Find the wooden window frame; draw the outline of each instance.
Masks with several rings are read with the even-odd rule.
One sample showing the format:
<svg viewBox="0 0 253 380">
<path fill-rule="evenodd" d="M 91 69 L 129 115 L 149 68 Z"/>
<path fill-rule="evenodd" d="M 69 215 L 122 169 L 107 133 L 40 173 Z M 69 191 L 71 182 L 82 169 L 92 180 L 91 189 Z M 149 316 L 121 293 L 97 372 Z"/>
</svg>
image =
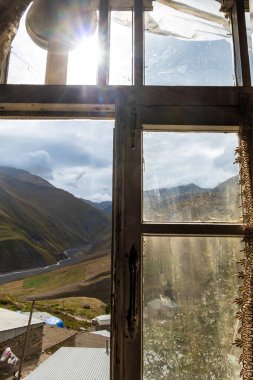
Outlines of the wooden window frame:
<svg viewBox="0 0 253 380">
<path fill-rule="evenodd" d="M 195 225 L 190 227 L 185 225 L 151 224 L 131 222 L 133 214 L 139 218 L 141 210 L 140 193 L 136 197 L 133 191 L 127 187 L 125 169 L 128 176 L 133 174 L 132 169 L 135 164 L 134 150 L 124 158 L 127 168 L 122 167 L 121 158 L 127 153 L 121 149 L 124 144 L 124 113 L 128 115 L 133 133 L 141 133 L 141 124 L 156 124 L 159 109 L 159 124 L 192 125 L 203 125 L 221 126 L 241 125 L 247 117 L 248 122 L 253 123 L 253 93 L 250 76 L 248 51 L 245 44 L 246 38 L 244 11 L 240 0 L 226 1 L 229 5 L 227 11 L 232 14 L 233 24 L 233 34 L 237 87 L 192 87 L 144 86 L 143 43 L 143 21 L 142 0 L 134 0 L 134 86 L 108 86 L 108 54 L 104 53 L 104 60 L 98 71 L 98 86 L 44 85 L 0 85 L 0 119 L 45 118 L 85 118 L 116 119 L 116 127 L 122 131 L 116 136 L 113 191 L 117 195 L 113 207 L 113 225 L 114 229 L 112 271 L 112 303 L 113 307 L 112 330 L 111 380 L 126 380 L 141 379 L 142 373 L 140 333 L 141 321 L 139 321 L 139 332 L 133 337 L 127 339 L 126 306 L 128 298 L 128 258 L 131 241 L 126 241 L 129 235 L 134 234 L 137 240 L 142 234 L 199 234 L 207 236 L 220 234 L 225 236 L 242 234 L 242 225 L 233 225 L 225 231 L 222 225 Z M 108 1 L 100 6 L 101 17 L 99 38 L 103 51 L 107 52 L 109 40 Z M 138 295 L 137 304 L 141 307 L 141 288 L 137 288 Z M 138 282 L 140 287 L 142 275 L 140 267 Z M 141 175 L 140 168 L 135 174 L 139 179 Z M 125 215 L 125 209 L 130 210 L 130 214 Z M 3 74 L 2 84 L 6 78 Z M 122 236 L 122 230 L 127 235 Z"/>
</svg>

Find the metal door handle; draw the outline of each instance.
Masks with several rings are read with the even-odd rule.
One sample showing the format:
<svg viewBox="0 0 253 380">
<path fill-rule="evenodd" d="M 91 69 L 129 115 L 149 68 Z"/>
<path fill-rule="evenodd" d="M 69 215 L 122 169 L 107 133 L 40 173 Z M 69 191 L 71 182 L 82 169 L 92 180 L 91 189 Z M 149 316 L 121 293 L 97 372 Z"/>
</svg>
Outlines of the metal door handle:
<svg viewBox="0 0 253 380">
<path fill-rule="evenodd" d="M 128 261 L 130 280 L 129 303 L 128 313 L 126 318 L 128 322 L 128 331 L 131 336 L 133 336 L 135 332 L 136 326 L 136 317 L 137 313 L 136 308 L 136 300 L 137 278 L 137 274 L 139 266 L 139 261 L 138 252 L 136 248 L 135 244 L 133 244 L 130 251 Z"/>
</svg>

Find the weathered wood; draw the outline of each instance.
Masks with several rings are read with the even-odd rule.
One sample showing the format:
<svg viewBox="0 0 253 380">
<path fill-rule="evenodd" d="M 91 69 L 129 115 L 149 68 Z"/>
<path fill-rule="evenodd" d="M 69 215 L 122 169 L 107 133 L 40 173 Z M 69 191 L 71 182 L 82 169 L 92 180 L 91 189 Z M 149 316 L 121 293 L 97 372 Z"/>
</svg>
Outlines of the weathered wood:
<svg viewBox="0 0 253 380">
<path fill-rule="evenodd" d="M 181 106 L 185 105 L 190 106 L 198 105 L 203 106 L 238 106 L 240 103 L 240 95 L 243 94 L 253 97 L 253 88 L 225 87 L 187 87 L 145 86 L 141 87 L 129 86 L 108 86 L 101 88 L 94 86 L 68 85 L 69 86 L 57 85 L 0 85 L 0 110 L 7 110 L 8 106 L 12 104 L 13 109 L 17 106 L 31 103 L 44 105 L 46 110 L 47 105 L 80 105 L 96 104 L 101 106 L 111 104 L 115 104 L 116 100 L 126 104 L 140 104 L 144 106 L 168 105 Z"/>
<path fill-rule="evenodd" d="M 221 224 L 217 223 L 213 224 L 205 223 L 174 223 L 176 224 L 168 223 L 142 223 L 142 233 L 148 235 L 177 235 L 206 236 L 243 236 L 243 230 L 244 226 L 240 224 Z"/>
<path fill-rule="evenodd" d="M 143 107 L 142 114 L 142 122 L 145 124 L 152 124 L 185 125 L 194 125 L 203 126 L 203 130 L 206 124 L 208 126 L 212 125 L 214 126 L 239 125 L 241 116 L 239 106 L 201 106 L 176 106 L 157 106 Z"/>
<path fill-rule="evenodd" d="M 125 220 L 124 216 L 125 204 L 124 198 L 125 180 L 124 171 L 125 173 L 125 139 L 124 116 L 124 111 L 118 107 L 116 109 L 116 120 L 114 148 L 114 179 L 113 186 L 114 190 L 113 209 L 113 260 L 113 271 L 112 273 L 114 285 L 112 299 L 112 318 L 114 328 L 112 332 L 111 343 L 112 366 L 111 371 L 112 379 L 115 380 L 124 378 L 123 374 L 124 338 L 124 332 L 125 316 L 124 312 L 125 302 L 125 285 L 124 281 L 125 265 L 125 261 L 124 257 L 125 253 L 125 243 L 124 238 Z"/>
<path fill-rule="evenodd" d="M 7 82 L 8 72 L 9 66 L 10 52 L 2 61 L 0 65 L 0 84 L 6 84 Z"/>
<path fill-rule="evenodd" d="M 117 329 L 115 333 L 113 347 L 114 358 L 113 373 L 113 380 L 123 379 L 126 380 L 138 380 L 142 379 L 142 358 L 141 345 L 142 323 L 142 293 L 141 289 L 142 285 L 141 240 L 141 141 L 141 131 L 140 131 L 135 107 L 126 107 L 122 106 L 117 108 L 116 128 L 117 140 L 116 142 L 117 146 L 115 174 L 116 186 L 115 203 L 115 214 L 116 218 L 114 224 L 115 254 L 115 291 L 113 304 L 115 305 L 114 316 Z M 136 318 L 133 323 L 136 327 L 133 332 L 129 327 L 127 316 L 129 316 L 130 288 L 129 255 L 133 244 L 138 253 L 139 268 L 137 272 L 136 293 Z M 133 185 L 135 189 L 133 192 Z"/>
<path fill-rule="evenodd" d="M 242 116 L 240 108 L 242 98 L 246 96 L 249 110 L 249 117 L 253 118 L 253 88 L 216 87 L 212 88 L 194 87 L 154 87 L 150 86 L 134 87 L 124 86 L 120 87 L 108 86 L 104 88 L 99 88 L 95 86 L 56 86 L 0 85 L 0 117 L 67 117 L 76 117 L 115 118 L 115 103 L 119 102 L 126 105 L 142 104 L 142 123 L 148 124 L 205 125 L 229 126 L 238 125 Z"/>
<path fill-rule="evenodd" d="M 232 15 L 231 13 L 233 35 L 234 49 L 235 72 L 236 76 L 236 84 L 239 86 L 251 86 L 251 78 L 249 58 L 247 39 L 247 35 L 245 17 L 245 13 L 244 2 L 240 0 L 235 0 L 232 10 Z"/>
<path fill-rule="evenodd" d="M 143 85 L 144 81 L 144 38 L 143 31 L 144 27 L 143 22 L 143 7 L 142 0 L 134 0 L 134 62 L 134 68 L 133 66 L 134 74 L 134 85 L 140 86 Z"/>
<path fill-rule="evenodd" d="M 99 17 L 99 43 L 100 59 L 98 67 L 97 84 L 102 87 L 107 85 L 109 81 L 109 44 L 110 46 L 109 39 L 109 21 L 110 17 L 109 6 L 109 0 L 100 0 Z"/>
</svg>

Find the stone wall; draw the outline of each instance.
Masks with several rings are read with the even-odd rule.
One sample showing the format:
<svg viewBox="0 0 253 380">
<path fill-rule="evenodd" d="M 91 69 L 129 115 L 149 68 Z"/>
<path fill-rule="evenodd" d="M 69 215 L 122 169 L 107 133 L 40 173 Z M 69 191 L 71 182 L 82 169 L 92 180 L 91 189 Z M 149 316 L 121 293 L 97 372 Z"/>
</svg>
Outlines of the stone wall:
<svg viewBox="0 0 253 380">
<path fill-rule="evenodd" d="M 27 359 L 35 357 L 41 354 L 42 350 L 43 329 L 43 325 L 38 327 L 34 326 L 31 326 L 28 339 L 26 350 L 25 358 L 27 361 Z M 0 343 L 0 355 L 2 355 L 3 351 L 8 347 L 10 347 L 12 351 L 19 359 L 21 358 L 25 340 L 26 334 L 27 333 L 23 333 L 23 334 L 17 336 L 9 340 Z"/>
<path fill-rule="evenodd" d="M 73 335 L 63 341 L 56 344 L 47 349 L 46 348 L 46 352 L 51 354 L 56 352 L 59 348 L 64 347 L 75 347 L 75 341 L 76 335 Z"/>
</svg>

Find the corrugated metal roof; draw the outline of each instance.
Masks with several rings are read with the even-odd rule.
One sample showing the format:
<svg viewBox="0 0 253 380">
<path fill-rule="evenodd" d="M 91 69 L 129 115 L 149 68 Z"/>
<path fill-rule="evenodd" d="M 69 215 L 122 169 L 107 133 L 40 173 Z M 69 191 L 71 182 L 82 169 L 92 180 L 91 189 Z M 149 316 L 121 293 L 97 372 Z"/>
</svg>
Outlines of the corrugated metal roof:
<svg viewBox="0 0 253 380">
<path fill-rule="evenodd" d="M 104 337 L 110 338 L 110 332 L 106 330 L 100 330 L 96 331 L 90 332 L 91 334 L 100 335 Z"/>
<path fill-rule="evenodd" d="M 6 309 L 0 308 L 0 331 L 4 331 L 9 330 L 16 328 L 25 327 L 28 325 L 29 316 L 24 315 L 20 313 L 16 312 Z M 31 325 L 42 324 L 44 323 L 40 320 L 35 318 L 32 318 L 31 323 Z"/>
<path fill-rule="evenodd" d="M 109 380 L 110 372 L 110 355 L 106 353 L 106 348 L 100 348 L 62 347 L 57 352 L 44 362 L 41 365 L 25 378 L 25 380 Z"/>
<path fill-rule="evenodd" d="M 100 325 L 106 325 L 108 324 L 109 326 L 111 318 L 110 314 L 106 314 L 108 315 L 100 315 L 92 319 L 92 321 L 96 322 Z"/>
</svg>

